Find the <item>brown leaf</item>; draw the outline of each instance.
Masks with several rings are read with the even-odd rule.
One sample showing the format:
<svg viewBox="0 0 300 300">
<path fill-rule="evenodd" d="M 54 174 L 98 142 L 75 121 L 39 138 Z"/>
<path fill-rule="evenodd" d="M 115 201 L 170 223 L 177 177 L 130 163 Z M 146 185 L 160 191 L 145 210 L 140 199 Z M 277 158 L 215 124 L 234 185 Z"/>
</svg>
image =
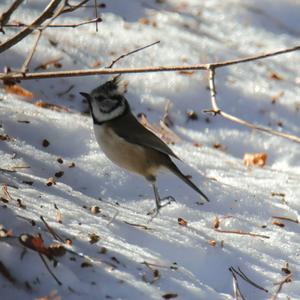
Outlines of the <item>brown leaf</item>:
<svg viewBox="0 0 300 300">
<path fill-rule="evenodd" d="M 53 177 L 49 177 L 51 178 L 48 178 L 46 185 L 49 186 L 55 185 L 56 183 L 55 179 Z"/>
<path fill-rule="evenodd" d="M 74 168 L 76 166 L 74 162 L 72 162 L 67 166 L 70 168 Z"/>
<path fill-rule="evenodd" d="M 62 67 L 62 63 L 61 65 L 60 60 L 62 60 L 62 58 L 58 58 L 56 59 L 52 59 L 44 63 L 39 65 L 34 69 L 35 71 L 40 70 L 45 70 L 49 68 L 50 66 L 54 66 L 56 68 L 60 68 Z"/>
<path fill-rule="evenodd" d="M 252 167 L 254 166 L 263 167 L 266 163 L 268 157 L 267 153 L 263 152 L 261 153 L 247 153 L 244 155 L 243 162 L 247 167 Z"/>
<path fill-rule="evenodd" d="M 219 228 L 220 224 L 220 221 L 218 217 L 216 216 L 213 221 L 212 226 L 215 230 L 216 229 Z"/>
<path fill-rule="evenodd" d="M 90 241 L 89 239 L 90 244 L 94 244 L 98 242 L 100 240 L 100 236 L 94 233 L 93 233 L 89 234 Z"/>
<path fill-rule="evenodd" d="M 142 17 L 144 18 L 140 18 L 138 21 L 139 23 L 145 25 L 149 25 L 150 24 L 150 20 L 148 18 Z"/>
<path fill-rule="evenodd" d="M 11 85 L 5 85 L 5 91 L 8 93 L 16 95 L 22 97 L 27 98 L 27 100 L 32 100 L 34 96 L 31 92 L 23 88 L 19 85 L 15 84 Z"/>
<path fill-rule="evenodd" d="M 272 72 L 269 76 L 270 79 L 276 80 L 280 81 L 278 80 L 283 80 L 283 77 L 277 73 L 276 72 Z"/>
<path fill-rule="evenodd" d="M 0 141 L 8 141 L 12 140 L 12 138 L 5 134 L 6 135 L 1 135 L 0 133 Z"/>
<path fill-rule="evenodd" d="M 191 110 L 188 110 L 186 113 L 188 119 L 191 120 L 198 120 L 198 115 L 195 111 Z"/>
<path fill-rule="evenodd" d="M 39 235 L 34 236 L 32 235 L 26 234 L 22 234 L 19 236 L 19 240 L 22 245 L 32 250 L 36 251 L 49 257 L 50 259 L 51 257 L 51 253 L 47 247 L 44 244 L 42 237 Z"/>
<path fill-rule="evenodd" d="M 210 245 L 214 247 L 216 246 L 217 242 L 214 240 L 210 240 L 208 241 L 209 245 Z"/>
<path fill-rule="evenodd" d="M 273 219 L 272 224 L 280 227 L 284 227 L 285 225 L 285 224 L 279 221 L 275 220 L 274 221 Z"/>
<path fill-rule="evenodd" d="M 187 226 L 188 222 L 187 224 L 187 221 L 180 217 L 178 219 L 178 224 L 182 226 Z"/>
<path fill-rule="evenodd" d="M 92 206 L 91 209 L 90 208 L 92 214 L 96 214 L 100 213 L 100 208 L 97 206 Z"/>
<path fill-rule="evenodd" d="M 55 104 L 48 103 L 43 101 L 36 101 L 34 104 L 35 106 L 48 109 L 53 110 L 59 112 L 68 112 L 71 111 L 67 108 L 66 107 Z"/>
</svg>

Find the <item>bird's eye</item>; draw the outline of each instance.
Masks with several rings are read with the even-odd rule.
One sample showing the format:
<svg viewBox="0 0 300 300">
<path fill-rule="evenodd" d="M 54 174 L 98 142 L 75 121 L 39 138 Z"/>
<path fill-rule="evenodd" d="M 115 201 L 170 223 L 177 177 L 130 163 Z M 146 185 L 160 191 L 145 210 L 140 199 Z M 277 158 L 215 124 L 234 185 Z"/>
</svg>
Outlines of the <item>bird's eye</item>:
<svg viewBox="0 0 300 300">
<path fill-rule="evenodd" d="M 101 112 L 108 113 L 112 111 L 118 107 L 119 105 L 119 101 L 113 99 L 109 99 L 107 98 L 102 100 L 99 108 Z"/>
</svg>

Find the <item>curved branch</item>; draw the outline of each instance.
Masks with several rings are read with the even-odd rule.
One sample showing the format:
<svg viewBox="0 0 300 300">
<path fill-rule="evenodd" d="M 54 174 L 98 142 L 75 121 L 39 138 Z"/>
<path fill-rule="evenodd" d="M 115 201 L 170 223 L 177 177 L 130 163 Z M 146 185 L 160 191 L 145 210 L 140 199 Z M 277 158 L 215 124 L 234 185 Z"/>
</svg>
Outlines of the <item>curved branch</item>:
<svg viewBox="0 0 300 300">
<path fill-rule="evenodd" d="M 42 14 L 27 27 L 23 29 L 12 37 L 2 44 L 0 44 L 0 53 L 2 53 L 16 44 L 27 36 L 34 31 L 34 27 L 36 27 L 40 25 L 46 20 L 52 17 L 55 10 L 62 1 L 63 0 L 52 0 L 45 9 Z"/>
</svg>

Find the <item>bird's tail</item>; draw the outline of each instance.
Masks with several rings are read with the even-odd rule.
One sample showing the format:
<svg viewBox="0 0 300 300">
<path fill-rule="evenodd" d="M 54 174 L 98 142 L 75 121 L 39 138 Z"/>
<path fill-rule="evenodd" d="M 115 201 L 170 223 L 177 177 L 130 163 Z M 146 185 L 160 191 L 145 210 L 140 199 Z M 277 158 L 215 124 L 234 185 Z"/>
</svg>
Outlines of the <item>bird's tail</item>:
<svg viewBox="0 0 300 300">
<path fill-rule="evenodd" d="M 207 196 L 190 180 L 189 180 L 187 176 L 184 175 L 172 161 L 170 161 L 170 165 L 168 167 L 171 172 L 172 172 L 182 180 L 194 190 L 202 196 L 205 200 L 209 202 L 209 200 Z"/>
</svg>

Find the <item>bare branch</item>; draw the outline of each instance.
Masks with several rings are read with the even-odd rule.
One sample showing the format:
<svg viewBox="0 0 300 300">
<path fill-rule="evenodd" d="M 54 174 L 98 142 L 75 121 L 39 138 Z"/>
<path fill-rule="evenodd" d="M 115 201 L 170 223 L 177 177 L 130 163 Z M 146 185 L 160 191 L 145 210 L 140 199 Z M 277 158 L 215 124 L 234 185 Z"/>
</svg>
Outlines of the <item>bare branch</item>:
<svg viewBox="0 0 300 300">
<path fill-rule="evenodd" d="M 51 270 L 48 265 L 46 261 L 41 253 L 38 253 L 43 263 L 48 271 L 57 283 L 57 284 L 61 286 L 62 284 L 62 283 L 55 275 Z"/>
<path fill-rule="evenodd" d="M 137 68 L 129 68 L 109 69 L 105 68 L 86 70 L 72 70 L 66 71 L 46 72 L 28 73 L 24 75 L 20 73 L 0 73 L 0 80 L 7 80 L 12 79 L 21 80 L 44 79 L 48 78 L 71 77 L 85 76 L 98 75 L 106 75 L 119 74 L 128 73 L 126 74 L 135 73 L 162 72 L 169 72 L 189 70 L 207 70 L 210 68 L 219 68 L 231 65 L 265 58 L 295 51 L 300 50 L 300 45 L 293 47 L 284 49 L 263 54 L 244 58 L 231 60 L 215 63 L 208 64 L 204 64 L 172 66 L 152 66 Z"/>
<path fill-rule="evenodd" d="M 239 287 L 237 278 L 231 266 L 229 269 L 229 270 L 231 273 L 233 277 L 233 283 L 234 299 L 237 300 L 246 300 L 242 293 L 241 292 L 240 288 Z"/>
<path fill-rule="evenodd" d="M 1 14 L 0 19 L 0 30 L 4 35 L 5 33 L 3 29 L 3 28 L 8 22 L 10 18 L 13 13 L 24 0 L 15 0 L 11 5 L 5 12 Z"/>
<path fill-rule="evenodd" d="M 293 219 L 288 217 L 276 216 L 272 216 L 272 218 L 281 220 L 293 222 L 299 224 L 299 221 L 297 219 Z"/>
<path fill-rule="evenodd" d="M 49 28 L 75 28 L 84 25 L 94 23 L 102 22 L 102 19 L 99 17 L 97 18 L 73 24 L 50 24 L 46 27 Z M 31 26 L 23 23 L 19 23 L 20 22 L 13 24 L 14 23 L 7 24 L 3 27 L 30 27 L 36 29 L 41 29 L 44 27 L 42 26 Z"/>
<path fill-rule="evenodd" d="M 238 275 L 244 280 L 253 286 L 267 293 L 268 293 L 268 290 L 262 287 L 254 282 L 250 279 L 248 278 L 250 277 L 246 276 L 244 272 L 238 267 L 238 271 L 233 267 L 231 267 L 231 269 L 234 273 Z"/>
<path fill-rule="evenodd" d="M 38 30 L 36 37 L 36 39 L 31 50 L 28 55 L 23 64 L 20 71 L 22 73 L 26 73 L 28 70 L 28 65 L 29 65 L 31 61 L 38 44 L 38 43 L 40 39 L 42 34 L 42 30 Z"/>
<path fill-rule="evenodd" d="M 280 293 L 282 289 L 284 284 L 286 283 L 290 283 L 291 282 L 292 274 L 290 274 L 286 276 L 283 280 L 278 283 L 277 283 L 273 285 L 278 285 L 278 287 L 275 293 L 270 300 L 276 300 L 278 298 L 279 294 Z"/>
<path fill-rule="evenodd" d="M 95 14 L 96 19 L 98 19 L 97 3 L 97 0 L 94 0 L 94 4 Z M 96 32 L 98 32 L 98 24 L 96 21 Z"/>
<path fill-rule="evenodd" d="M 35 27 L 40 25 L 46 20 L 52 17 L 53 14 L 55 10 L 62 1 L 63 0 L 52 0 L 48 5 L 43 12 L 38 18 L 34 20 L 32 24 L 19 32 L 2 44 L 0 44 L 0 53 L 4 52 L 5 51 L 13 46 L 19 42 L 35 30 L 31 27 L 33 26 Z"/>
<path fill-rule="evenodd" d="M 112 61 L 112 63 L 106 68 L 112 68 L 113 65 L 117 62 L 123 58 L 135 53 L 139 52 L 140 51 L 150 47 L 159 43 L 160 43 L 160 41 L 156 41 L 156 42 L 150 44 L 136 49 L 127 53 L 124 54 L 120 56 L 116 59 Z"/>
<path fill-rule="evenodd" d="M 207 112 L 212 113 L 215 115 L 220 115 L 229 120 L 239 124 L 243 125 L 252 129 L 258 130 L 266 133 L 286 138 L 295 142 L 300 143 L 300 137 L 284 133 L 270 129 L 259 126 L 234 116 L 223 111 L 219 108 L 217 103 L 216 96 L 215 75 L 215 68 L 213 63 L 212 65 L 208 66 L 209 74 L 209 86 L 211 98 L 212 109 L 210 110 L 206 110 L 203 112 Z"/>
</svg>

